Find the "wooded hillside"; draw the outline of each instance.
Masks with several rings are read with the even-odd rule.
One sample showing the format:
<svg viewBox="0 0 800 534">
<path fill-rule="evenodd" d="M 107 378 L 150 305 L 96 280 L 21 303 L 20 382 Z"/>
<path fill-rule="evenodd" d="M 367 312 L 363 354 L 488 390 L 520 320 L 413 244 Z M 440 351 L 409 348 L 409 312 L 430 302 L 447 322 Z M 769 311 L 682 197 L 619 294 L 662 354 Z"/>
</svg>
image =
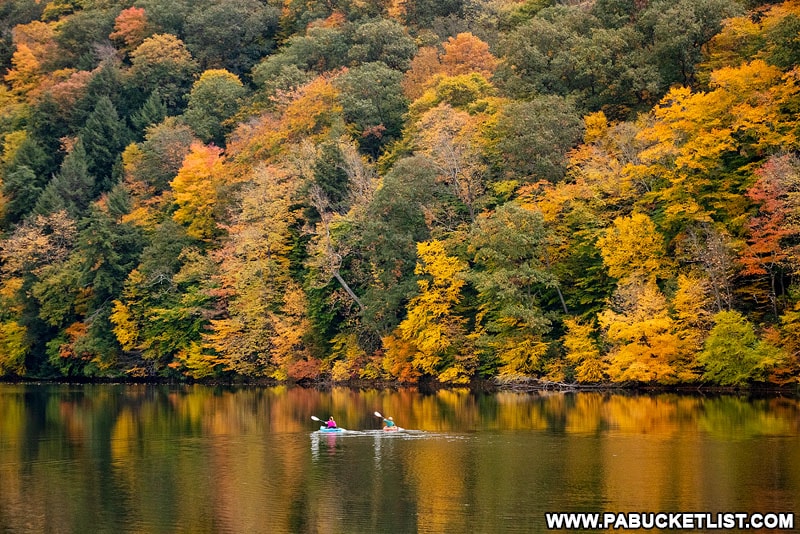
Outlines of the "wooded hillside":
<svg viewBox="0 0 800 534">
<path fill-rule="evenodd" d="M 797 382 L 800 368 L 800 69 L 800 0 L 772 3 L 732 0 L 591 0 L 305 0 L 7 0 L 0 10 L 0 377 L 76 377 L 251 378 L 468 382 L 476 378 L 541 378 L 558 381 L 736 385 Z"/>
</svg>

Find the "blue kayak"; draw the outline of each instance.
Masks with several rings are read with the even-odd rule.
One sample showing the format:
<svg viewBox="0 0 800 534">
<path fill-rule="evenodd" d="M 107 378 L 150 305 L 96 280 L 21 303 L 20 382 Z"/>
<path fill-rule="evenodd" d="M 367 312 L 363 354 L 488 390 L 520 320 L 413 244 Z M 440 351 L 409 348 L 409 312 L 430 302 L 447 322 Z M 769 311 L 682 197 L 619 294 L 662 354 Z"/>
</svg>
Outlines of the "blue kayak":
<svg viewBox="0 0 800 534">
<path fill-rule="evenodd" d="M 333 428 L 329 428 L 325 426 L 321 426 L 320 428 L 320 432 L 329 433 L 345 432 L 345 429 L 339 427 Z"/>
</svg>

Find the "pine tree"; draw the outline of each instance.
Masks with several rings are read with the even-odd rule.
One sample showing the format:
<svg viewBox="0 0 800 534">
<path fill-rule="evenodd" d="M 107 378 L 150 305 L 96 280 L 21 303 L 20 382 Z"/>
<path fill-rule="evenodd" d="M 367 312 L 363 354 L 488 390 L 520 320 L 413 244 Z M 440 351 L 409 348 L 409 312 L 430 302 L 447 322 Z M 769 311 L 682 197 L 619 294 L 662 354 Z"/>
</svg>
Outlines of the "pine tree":
<svg viewBox="0 0 800 534">
<path fill-rule="evenodd" d="M 153 90 L 141 108 L 131 116 L 131 122 L 139 136 L 143 139 L 145 130 L 150 126 L 160 123 L 167 115 L 167 107 L 160 95 L 159 90 Z"/>
<path fill-rule="evenodd" d="M 39 186 L 37 177 L 34 171 L 26 165 L 22 165 L 6 175 L 2 183 L 2 194 L 9 199 L 4 208 L 3 215 L 6 223 L 14 223 L 20 220 L 33 209 L 39 196 L 42 192 L 42 188 Z"/>
<path fill-rule="evenodd" d="M 87 120 L 80 134 L 88 157 L 88 170 L 96 179 L 94 191 L 95 195 L 109 190 L 113 184 L 111 183 L 113 167 L 129 139 L 129 132 L 125 124 L 119 117 L 117 111 L 109 97 L 103 96 L 98 101 L 92 113 Z"/>
<path fill-rule="evenodd" d="M 73 217 L 80 215 L 87 207 L 92 197 L 95 184 L 94 177 L 89 173 L 87 157 L 83 143 L 79 140 L 74 146 L 71 152 L 65 158 L 59 171 L 47 185 L 39 198 L 33 211 L 38 214 L 45 215 L 64 209 Z"/>
</svg>

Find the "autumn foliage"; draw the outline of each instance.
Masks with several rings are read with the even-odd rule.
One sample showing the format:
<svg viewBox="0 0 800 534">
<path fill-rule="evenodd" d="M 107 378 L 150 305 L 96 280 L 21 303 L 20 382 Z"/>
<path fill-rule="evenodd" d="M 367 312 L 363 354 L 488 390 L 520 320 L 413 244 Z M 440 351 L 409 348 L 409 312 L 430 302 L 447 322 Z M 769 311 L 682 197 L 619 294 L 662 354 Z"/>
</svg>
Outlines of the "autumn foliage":
<svg viewBox="0 0 800 534">
<path fill-rule="evenodd" d="M 799 161 L 800 61 L 795 30 L 800 2 L 753 3 L 749 13 L 735 0 L 717 0 L 709 13 L 681 7 L 686 24 L 678 29 L 668 2 L 492 2 L 463 6 L 458 2 L 353 2 L 336 7 L 324 2 L 192 2 L 168 7 L 161 2 L 75 2 L 25 10 L 22 0 L 10 1 L 0 63 L 0 375 L 27 377 L 112 376 L 319 381 L 377 380 L 458 384 L 489 378 L 589 383 L 708 384 L 797 383 L 800 366 L 800 165 Z"/>
</svg>

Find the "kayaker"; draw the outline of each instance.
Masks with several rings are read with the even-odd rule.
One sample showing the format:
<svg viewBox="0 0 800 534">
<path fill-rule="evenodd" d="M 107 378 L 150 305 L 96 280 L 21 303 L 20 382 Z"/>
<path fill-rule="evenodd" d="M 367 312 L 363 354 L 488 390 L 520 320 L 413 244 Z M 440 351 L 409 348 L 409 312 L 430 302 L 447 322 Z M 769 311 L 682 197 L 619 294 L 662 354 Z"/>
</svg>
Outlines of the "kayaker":
<svg viewBox="0 0 800 534">
<path fill-rule="evenodd" d="M 389 418 L 384 418 L 383 421 L 385 425 L 385 428 L 388 428 L 395 427 L 395 424 L 393 420 L 393 417 L 387 417 Z"/>
<path fill-rule="evenodd" d="M 331 416 L 330 416 L 328 421 L 327 422 L 327 428 L 331 429 L 336 428 L 337 428 L 337 425 L 333 417 Z"/>
</svg>

